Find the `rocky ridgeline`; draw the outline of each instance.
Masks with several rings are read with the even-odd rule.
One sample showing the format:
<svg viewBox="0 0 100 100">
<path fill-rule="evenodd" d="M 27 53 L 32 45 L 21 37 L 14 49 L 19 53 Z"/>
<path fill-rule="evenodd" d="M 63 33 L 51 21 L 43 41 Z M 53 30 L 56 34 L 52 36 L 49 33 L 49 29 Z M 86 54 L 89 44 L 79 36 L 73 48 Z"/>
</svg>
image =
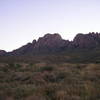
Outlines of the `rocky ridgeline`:
<svg viewBox="0 0 100 100">
<path fill-rule="evenodd" d="M 33 54 L 46 53 L 59 52 L 63 51 L 67 49 L 91 49 L 95 48 L 100 47 L 100 33 L 96 33 L 92 32 L 93 33 L 83 34 L 81 33 L 77 34 L 73 40 L 73 41 L 66 40 L 62 39 L 62 37 L 58 34 L 57 33 L 53 34 L 49 34 L 49 33 L 45 35 L 43 36 L 45 37 L 40 37 L 37 41 L 35 40 L 34 39 L 32 43 L 29 43 L 11 52 L 8 52 L 8 53 L 2 50 L 0 50 L 0 55 L 18 55 Z"/>
</svg>

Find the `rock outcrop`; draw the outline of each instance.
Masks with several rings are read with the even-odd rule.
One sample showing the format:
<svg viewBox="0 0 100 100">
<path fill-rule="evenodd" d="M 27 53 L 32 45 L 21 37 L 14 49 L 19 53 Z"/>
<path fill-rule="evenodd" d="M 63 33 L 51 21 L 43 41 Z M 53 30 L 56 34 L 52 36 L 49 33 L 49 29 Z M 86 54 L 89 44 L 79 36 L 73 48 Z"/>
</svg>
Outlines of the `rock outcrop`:
<svg viewBox="0 0 100 100">
<path fill-rule="evenodd" d="M 4 50 L 0 50 L 0 56 L 4 55 L 5 53 L 6 55 L 6 51 Z"/>
<path fill-rule="evenodd" d="M 54 34 L 47 34 L 43 37 L 39 38 L 34 47 L 35 50 L 39 52 L 43 51 L 44 52 L 52 52 L 59 51 L 62 47 L 67 46 L 68 42 L 68 41 L 62 39 L 60 35 L 56 33 Z"/>
<path fill-rule="evenodd" d="M 10 55 L 24 55 L 31 54 L 29 55 L 40 54 L 51 53 L 62 52 L 67 50 L 84 49 L 91 49 L 100 48 L 100 33 L 95 33 L 94 32 L 87 34 L 83 34 L 81 33 L 77 34 L 73 40 L 73 41 L 66 40 L 62 39 L 62 37 L 58 34 L 57 33 L 53 34 L 49 34 L 49 33 L 45 35 L 44 36 L 39 38 L 37 41 L 35 40 L 34 39 L 32 43 L 29 43 L 11 52 L 7 53 L 6 52 L 1 50 L 0 53 L 0 55 L 5 55 L 3 54 Z"/>
<path fill-rule="evenodd" d="M 99 46 L 100 46 L 100 34 L 98 33 L 91 32 L 93 33 L 85 34 L 77 34 L 73 41 L 73 44 L 75 48 L 83 48 L 81 49 L 87 48 L 87 49 L 91 48 L 95 48 Z"/>
</svg>

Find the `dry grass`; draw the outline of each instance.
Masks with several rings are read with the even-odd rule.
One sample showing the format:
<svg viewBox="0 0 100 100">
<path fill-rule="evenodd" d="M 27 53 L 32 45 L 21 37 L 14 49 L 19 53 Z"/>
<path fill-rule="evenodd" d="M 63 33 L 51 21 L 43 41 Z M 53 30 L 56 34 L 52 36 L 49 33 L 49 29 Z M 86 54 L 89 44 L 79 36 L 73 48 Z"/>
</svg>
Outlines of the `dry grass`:
<svg viewBox="0 0 100 100">
<path fill-rule="evenodd" d="M 95 64 L 91 63 L 87 64 L 81 64 L 63 63 L 56 64 L 54 63 L 47 63 L 44 62 L 40 63 L 9 63 L 11 64 L 4 63 L 0 64 L 0 100 L 100 100 L 100 64 Z"/>
</svg>

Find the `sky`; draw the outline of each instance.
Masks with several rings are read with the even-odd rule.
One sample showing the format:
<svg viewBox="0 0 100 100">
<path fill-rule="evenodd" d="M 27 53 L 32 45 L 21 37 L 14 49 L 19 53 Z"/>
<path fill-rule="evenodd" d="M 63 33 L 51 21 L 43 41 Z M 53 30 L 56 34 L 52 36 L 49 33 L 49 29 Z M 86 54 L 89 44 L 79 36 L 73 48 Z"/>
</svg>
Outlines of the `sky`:
<svg viewBox="0 0 100 100">
<path fill-rule="evenodd" d="M 51 33 L 51 34 L 55 33 L 59 33 L 62 37 L 62 38 L 72 40 L 77 33 L 83 33 L 85 34 L 89 32 L 100 32 L 100 0 L 0 0 L 0 49 L 6 50 L 7 51 L 11 51 L 14 49 L 16 49 L 29 42 L 32 42 L 33 39 L 37 39 L 47 33 Z"/>
</svg>

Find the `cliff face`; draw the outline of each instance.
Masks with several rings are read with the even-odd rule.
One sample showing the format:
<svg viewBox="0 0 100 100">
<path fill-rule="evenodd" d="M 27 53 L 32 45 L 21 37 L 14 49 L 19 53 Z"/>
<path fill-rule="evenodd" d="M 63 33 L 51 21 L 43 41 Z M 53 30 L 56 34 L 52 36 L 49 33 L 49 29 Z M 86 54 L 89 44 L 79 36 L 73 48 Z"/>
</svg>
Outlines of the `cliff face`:
<svg viewBox="0 0 100 100">
<path fill-rule="evenodd" d="M 47 34 L 42 37 L 40 37 L 37 41 L 35 40 L 34 39 L 32 43 L 29 43 L 11 52 L 7 53 L 5 51 L 1 50 L 0 51 L 0 55 L 5 55 L 3 54 L 12 55 L 18 55 L 33 54 L 31 55 L 42 53 L 40 54 L 48 53 L 61 52 L 67 49 L 71 50 L 69 49 L 71 49 L 75 50 L 76 48 L 79 49 L 93 49 L 99 47 L 100 47 L 100 33 L 96 33 L 92 32 L 93 33 L 85 34 L 77 34 L 73 40 L 74 41 L 70 41 L 62 39 L 62 37 L 58 34 L 57 33 L 53 34 Z"/>
</svg>

